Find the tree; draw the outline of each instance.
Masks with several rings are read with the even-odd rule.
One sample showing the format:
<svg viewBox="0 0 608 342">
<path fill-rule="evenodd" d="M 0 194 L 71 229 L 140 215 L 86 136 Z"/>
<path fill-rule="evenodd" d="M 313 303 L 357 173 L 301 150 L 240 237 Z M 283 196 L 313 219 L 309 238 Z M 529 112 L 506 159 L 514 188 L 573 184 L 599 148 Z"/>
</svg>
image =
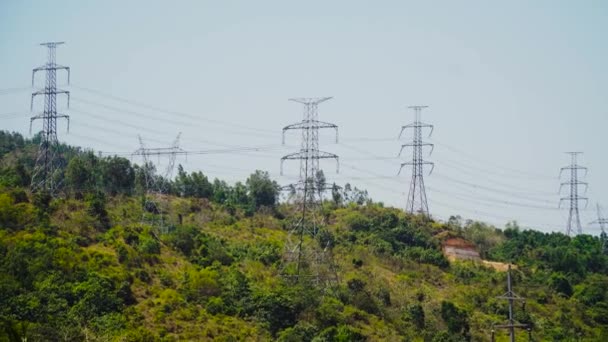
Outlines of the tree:
<svg viewBox="0 0 608 342">
<path fill-rule="evenodd" d="M 129 160 L 121 157 L 113 156 L 102 160 L 101 164 L 102 176 L 102 182 L 106 189 L 113 195 L 120 193 L 129 194 L 132 192 L 135 182 L 135 170 L 130 164 Z"/>
<path fill-rule="evenodd" d="M 557 292 L 569 298 L 573 293 L 573 289 L 567 277 L 560 273 L 552 273 L 550 280 L 550 286 Z"/>
<path fill-rule="evenodd" d="M 181 164 L 178 167 L 178 175 L 175 181 L 175 186 L 177 191 L 180 196 L 185 197 L 208 198 L 212 198 L 214 191 L 213 186 L 205 175 L 200 171 L 191 173 L 189 176 L 184 170 Z"/>
<path fill-rule="evenodd" d="M 91 167 L 79 156 L 78 156 L 71 159 L 68 164 L 65 174 L 66 180 L 66 185 L 73 193 L 77 194 L 77 197 L 80 197 L 82 193 L 91 189 L 93 185 L 93 180 Z"/>
<path fill-rule="evenodd" d="M 86 200 L 88 213 L 93 216 L 98 220 L 98 224 L 97 228 L 103 231 L 107 230 L 110 226 L 110 220 L 106 208 L 106 198 L 104 193 L 100 191 L 97 191 L 87 195 Z"/>
<path fill-rule="evenodd" d="M 276 182 L 270 179 L 268 172 L 257 170 L 252 174 L 250 175 L 246 182 L 247 192 L 253 202 L 256 209 L 263 206 L 272 207 L 276 205 L 280 188 Z"/>
<path fill-rule="evenodd" d="M 467 312 L 457 307 L 452 303 L 447 301 L 441 301 L 441 317 L 446 323 L 450 332 L 467 336 L 469 332 L 469 321 Z"/>
<path fill-rule="evenodd" d="M 417 329 L 423 329 L 425 325 L 425 314 L 423 308 L 420 304 L 416 304 L 409 306 L 407 312 L 407 317 L 410 322 L 412 322 Z"/>
<path fill-rule="evenodd" d="M 335 184 L 337 183 L 333 183 L 332 188 L 332 198 L 334 205 L 339 206 L 341 206 L 343 202 L 343 197 L 340 191 L 340 187 Z"/>
<path fill-rule="evenodd" d="M 315 185 L 319 198 L 323 199 L 322 198 L 326 185 L 326 178 L 323 171 L 322 170 L 318 170 L 315 175 L 314 181 Z"/>
</svg>

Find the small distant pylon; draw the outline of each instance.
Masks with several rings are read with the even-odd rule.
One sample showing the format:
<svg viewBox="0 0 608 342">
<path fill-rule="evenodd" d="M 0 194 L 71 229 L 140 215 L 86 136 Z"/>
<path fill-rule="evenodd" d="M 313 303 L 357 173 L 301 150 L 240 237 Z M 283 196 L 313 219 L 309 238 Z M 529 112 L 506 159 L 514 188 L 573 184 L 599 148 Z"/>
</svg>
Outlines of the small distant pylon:
<svg viewBox="0 0 608 342">
<path fill-rule="evenodd" d="M 517 323 L 514 318 L 514 301 L 523 301 L 525 306 L 525 298 L 519 296 L 513 291 L 512 286 L 511 270 L 511 266 L 509 263 L 507 274 L 507 292 L 501 296 L 496 298 L 501 299 L 507 300 L 509 305 L 508 322 L 507 324 L 493 325 L 491 333 L 491 341 L 494 342 L 495 340 L 495 333 L 494 328 L 508 329 L 509 331 L 510 342 L 515 342 L 515 328 L 522 328 L 527 330 L 531 336 L 531 330 L 529 325 L 525 324 Z"/>
<path fill-rule="evenodd" d="M 423 157 L 423 148 L 427 146 L 431 148 L 430 154 L 432 152 L 434 145 L 423 141 L 422 136 L 422 128 L 430 128 L 429 138 L 433 131 L 433 125 L 427 124 L 421 122 L 421 110 L 429 106 L 410 106 L 409 108 L 413 109 L 415 114 L 415 121 L 411 124 L 403 126 L 399 135 L 399 139 L 406 129 L 413 128 L 413 140 L 411 143 L 403 144 L 399 153 L 399 157 L 405 147 L 412 147 L 412 161 L 402 163 L 398 173 L 399 175 L 404 166 L 412 166 L 412 176 L 406 206 L 406 211 L 410 213 L 418 213 L 429 217 L 429 211 L 425 186 L 423 175 L 425 165 L 430 165 L 431 167 L 429 174 L 433 172 L 434 162 L 425 161 Z"/>
<path fill-rule="evenodd" d="M 186 153 L 179 146 L 179 141 L 182 133 L 179 133 L 173 143 L 171 147 L 151 148 L 146 147 L 141 136 L 138 136 L 140 147 L 131 155 L 136 156 L 141 156 L 143 161 L 143 171 L 145 184 L 143 206 L 142 223 L 151 225 L 156 228 L 162 233 L 168 233 L 168 227 L 164 215 L 168 210 L 168 205 L 164 205 L 166 200 L 164 196 L 168 191 L 168 182 L 172 178 L 176 155 Z M 155 163 L 150 160 L 151 156 L 156 156 L 160 160 L 160 156 L 168 156 L 168 163 L 164 171 L 161 175 L 156 175 L 156 169 L 159 163 Z M 147 211 L 152 211 L 154 215 L 147 215 Z"/>
<path fill-rule="evenodd" d="M 34 192 L 44 190 L 50 193 L 54 193 L 58 186 L 55 182 L 55 172 L 60 166 L 57 154 L 58 150 L 57 125 L 57 119 L 61 118 L 68 120 L 67 128 L 69 132 L 69 116 L 64 114 L 57 113 L 57 94 L 63 94 L 67 95 L 67 104 L 69 108 L 69 91 L 61 90 L 57 89 L 57 70 L 67 70 L 68 84 L 70 79 L 70 68 L 56 64 L 56 47 L 65 43 L 63 42 L 49 42 L 39 44 L 48 48 L 48 59 L 45 65 L 33 69 L 32 74 L 32 86 L 34 86 L 35 76 L 38 71 L 45 71 L 46 75 L 45 87 L 33 93 L 31 97 L 31 109 L 33 109 L 33 103 L 36 96 L 40 95 L 44 95 L 44 108 L 43 112 L 30 118 L 30 133 L 31 133 L 33 121 L 42 120 L 43 124 L 42 130 L 40 136 L 40 143 L 32 176 L 31 184 L 31 188 Z"/>
<path fill-rule="evenodd" d="M 597 216 L 597 220 L 594 221 L 589 224 L 596 224 L 600 226 L 601 231 L 600 235 L 600 239 L 602 243 L 602 249 L 603 253 L 608 254 L 608 236 L 606 232 L 606 227 L 608 227 L 608 219 L 604 217 L 603 216 L 601 212 L 601 208 L 599 203 L 596 204 Z"/>
<path fill-rule="evenodd" d="M 560 183 L 560 194 L 563 187 L 567 185 L 569 188 L 569 196 L 560 198 L 559 206 L 560 208 L 563 201 L 569 201 L 569 216 L 566 230 L 566 234 L 569 236 L 574 233 L 575 228 L 577 234 L 582 234 L 582 229 L 580 220 L 579 205 L 579 201 L 585 201 L 587 206 L 588 198 L 579 195 L 579 186 L 585 186 L 585 193 L 588 187 L 588 183 L 580 181 L 578 171 L 580 170 L 584 170 L 586 176 L 588 169 L 577 164 L 577 156 L 583 152 L 565 152 L 571 155 L 571 164 L 566 167 L 562 167 L 560 171 L 560 179 L 564 170 L 568 170 L 570 173 L 570 177 L 569 181 Z"/>
<path fill-rule="evenodd" d="M 285 246 L 286 254 L 282 268 L 282 276 L 298 282 L 305 278 L 317 284 L 325 285 L 337 281 L 337 276 L 331 253 L 332 247 L 328 241 L 319 241 L 315 243 L 319 235 L 322 223 L 319 211 L 323 191 L 330 189 L 325 185 L 319 184 L 316 178 L 321 170 L 319 166 L 320 159 L 335 159 L 338 166 L 336 171 L 339 172 L 339 159 L 337 155 L 319 150 L 319 130 L 328 128 L 336 130 L 336 143 L 338 139 L 338 126 L 334 124 L 318 121 L 318 104 L 332 99 L 329 97 L 322 98 L 295 98 L 290 100 L 304 105 L 304 116 L 301 122 L 283 127 L 283 144 L 285 140 L 285 133 L 290 130 L 302 130 L 301 148 L 299 152 L 289 154 L 281 158 L 281 174 L 283 170 L 283 163 L 287 160 L 300 160 L 300 168 L 299 181 L 283 188 L 296 192 L 296 199 L 298 207 L 298 217 L 290 228 Z"/>
</svg>

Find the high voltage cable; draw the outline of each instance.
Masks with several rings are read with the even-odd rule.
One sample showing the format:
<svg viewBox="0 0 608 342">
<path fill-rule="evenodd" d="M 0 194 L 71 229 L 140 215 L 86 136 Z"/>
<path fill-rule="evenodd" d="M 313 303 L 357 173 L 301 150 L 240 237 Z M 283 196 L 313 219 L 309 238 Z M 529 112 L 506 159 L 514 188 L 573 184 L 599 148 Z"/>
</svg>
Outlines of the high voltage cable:
<svg viewBox="0 0 608 342">
<path fill-rule="evenodd" d="M 165 133 L 165 132 L 153 129 L 143 127 L 132 124 L 119 120 L 114 119 L 110 119 L 106 116 L 97 115 L 90 112 L 77 109 L 73 110 L 73 111 L 89 116 L 98 120 L 102 120 L 106 122 L 113 122 L 121 126 L 125 126 L 130 127 L 137 130 L 149 132 L 149 133 L 161 135 Z M 184 138 L 181 140 L 193 141 L 191 142 L 199 143 L 215 145 L 225 147 L 235 147 L 235 145 L 231 145 L 219 143 L 201 139 L 192 139 Z M 152 140 L 151 138 L 146 140 Z M 128 151 L 123 153 L 129 153 Z"/>
<path fill-rule="evenodd" d="M 475 180 L 479 180 L 480 177 L 486 181 L 490 183 L 505 187 L 511 189 L 509 190 L 502 190 L 518 195 L 516 196 L 525 195 L 532 195 L 532 196 L 536 195 L 556 197 L 557 193 L 556 192 L 530 191 L 526 189 L 515 187 L 509 184 L 498 182 L 492 179 L 486 178 L 462 168 L 457 167 L 449 166 L 449 164 L 443 164 L 443 162 L 438 162 L 439 165 L 443 166 L 447 166 L 466 174 L 470 175 L 470 176 L 475 178 Z M 511 192 L 510 190 L 515 190 Z"/>
<path fill-rule="evenodd" d="M 15 112 L 9 112 L 0 114 L 0 118 L 10 118 L 17 117 L 30 114 L 28 113 L 30 112 L 17 111 L 13 111 Z"/>
<path fill-rule="evenodd" d="M 146 108 L 157 112 L 176 115 L 196 120 L 201 120 L 230 127 L 236 127 L 251 131 L 265 133 L 264 135 L 268 137 L 276 137 L 277 135 L 275 131 L 261 128 L 256 128 L 222 120 L 212 119 L 189 113 L 167 109 L 137 101 L 132 100 L 117 96 L 98 90 L 86 87 L 73 85 L 70 87 L 77 89 L 93 94 L 137 107 Z M 377 138 L 363 137 L 346 137 L 340 140 L 355 142 L 372 142 L 393 141 L 395 140 L 381 137 Z M 323 134 L 321 137 L 325 137 Z"/>
<path fill-rule="evenodd" d="M 542 200 L 541 199 L 524 196 L 520 193 L 508 191 L 490 187 L 464 181 L 458 180 L 449 176 L 446 176 L 440 173 L 436 173 L 436 176 L 440 177 L 455 183 L 461 184 L 477 189 L 479 189 L 496 193 L 505 194 L 516 197 L 532 201 L 535 201 L 550 204 L 556 203 L 554 201 Z"/>
<path fill-rule="evenodd" d="M 348 164 L 342 163 L 343 166 L 357 171 L 378 176 L 380 175 L 367 171 Z M 499 217 L 493 214 L 475 209 L 467 209 L 463 211 L 485 214 L 483 215 Z M 387 191 L 394 192 L 394 189 L 376 185 L 378 187 L 383 189 Z M 537 226 L 541 226 L 550 227 L 550 225 L 544 224 L 531 224 Z M 506 220 L 511 221 L 514 219 L 512 218 L 502 217 Z M 557 210 L 554 208 L 550 208 L 542 207 L 542 209 L 548 209 Z M 437 201 L 430 199 L 431 203 L 436 203 Z M 534 209 L 538 209 L 533 207 L 527 206 L 527 208 Z M 434 188 L 430 191 L 436 191 Z M 491 204 L 485 203 L 487 206 Z M 514 202 L 509 203 L 514 205 Z M 502 205 L 507 204 L 503 202 Z M 457 197 L 463 197 L 462 195 Z M 477 200 L 481 202 L 483 201 Z"/>
<path fill-rule="evenodd" d="M 80 121 L 74 121 L 73 124 L 74 124 L 87 127 L 107 133 L 114 134 L 123 138 L 130 138 L 128 133 L 127 135 L 125 131 L 121 131 L 114 129 L 110 129 L 106 127 L 98 126 L 93 124 L 87 123 Z M 153 141 L 156 143 L 164 144 L 165 142 L 151 138 L 147 140 Z M 97 141 L 102 141 L 106 144 L 108 142 L 103 140 L 99 140 Z M 130 153 L 125 151 L 124 153 Z"/>
<path fill-rule="evenodd" d="M 74 137 L 88 141 L 91 140 L 96 141 L 100 143 L 108 144 L 113 146 L 120 147 L 117 145 L 115 145 L 106 141 L 90 136 L 83 136 L 73 132 L 72 132 L 68 135 L 70 136 L 74 136 Z M 96 151 L 99 153 L 101 153 L 101 151 Z"/>
<path fill-rule="evenodd" d="M 477 180 L 481 177 L 486 181 L 496 185 L 507 187 L 523 194 L 526 193 L 532 195 L 555 196 L 557 195 L 557 192 L 540 191 L 532 191 L 528 188 L 524 190 L 523 188 L 515 187 L 513 185 L 500 182 L 490 178 L 485 177 L 485 174 L 472 171 L 468 170 L 464 167 L 454 166 L 444 160 L 437 162 L 442 166 L 446 166 L 450 168 L 454 169 L 469 175 L 473 177 Z"/>
<path fill-rule="evenodd" d="M 471 209 L 472 208 L 465 208 L 444 203 L 433 198 L 428 200 L 435 206 L 447 208 L 453 210 L 457 212 L 466 212 L 473 213 L 477 215 L 488 217 L 495 219 L 502 220 L 509 222 L 515 220 L 511 217 L 506 217 L 494 214 L 479 210 L 475 208 Z"/>
<path fill-rule="evenodd" d="M 72 85 L 73 88 L 79 89 L 99 96 L 104 97 L 120 102 L 131 105 L 149 109 L 157 112 L 176 115 L 189 118 L 195 120 L 201 120 L 218 124 L 233 128 L 236 127 L 250 131 L 265 133 L 262 135 L 258 134 L 258 136 L 270 137 L 275 138 L 277 135 L 275 131 L 258 128 L 242 125 L 236 123 L 208 118 L 188 113 L 166 109 L 136 101 L 131 100 L 90 88 Z M 371 142 L 394 141 L 394 139 L 383 138 L 357 137 L 346 137 L 340 140 L 354 142 Z M 98 103 L 92 105 L 103 105 Z M 117 107 L 111 110 L 118 110 Z M 321 137 L 325 137 L 323 134 Z"/>
<path fill-rule="evenodd" d="M 224 125 L 230 127 L 237 127 L 249 130 L 268 133 L 272 135 L 273 137 L 277 135 L 274 131 L 258 128 L 253 128 L 248 126 L 236 124 L 234 123 L 210 118 L 199 115 L 201 114 L 196 115 L 179 111 L 173 111 L 137 101 L 133 101 L 125 98 L 119 97 L 113 95 L 89 88 L 77 86 L 71 86 L 74 88 L 88 92 L 120 102 L 135 106 L 149 109 L 158 112 L 185 117 L 196 120 L 201 120 L 220 125 Z"/>
<path fill-rule="evenodd" d="M 491 205 L 500 204 L 508 206 L 527 208 L 532 209 L 549 210 L 556 211 L 560 209 L 553 207 L 547 207 L 539 206 L 532 204 L 522 203 L 505 200 L 498 199 L 476 195 L 459 194 L 451 191 L 439 190 L 433 187 L 428 187 L 434 192 L 444 194 L 458 198 L 467 200 L 475 202 L 480 204 Z"/>
<path fill-rule="evenodd" d="M 456 167 L 466 168 L 467 169 L 474 170 L 479 173 L 484 175 L 489 176 L 488 174 L 493 175 L 502 179 L 506 177 L 510 178 L 514 178 L 529 181 L 538 182 L 542 181 L 549 182 L 555 182 L 556 177 L 549 178 L 529 177 L 521 175 L 515 175 L 513 172 L 509 175 L 504 172 L 491 170 L 486 168 L 478 167 L 469 163 L 462 162 L 454 160 L 447 158 L 442 158 L 442 163 L 457 165 Z"/>
<path fill-rule="evenodd" d="M 476 188 L 503 194 L 508 194 L 511 196 L 515 196 L 525 198 L 532 201 L 536 201 L 546 203 L 553 203 L 552 201 L 537 199 L 539 198 L 534 198 L 522 196 L 522 193 L 511 192 L 509 191 L 480 185 L 458 180 L 448 176 L 444 176 L 439 172 L 439 178 L 445 178 L 453 182 L 467 185 L 468 186 Z M 348 148 L 352 149 L 358 152 L 367 154 L 372 156 L 375 155 L 362 149 L 345 145 L 342 145 Z M 380 156 L 381 159 L 377 159 L 379 160 L 388 161 Z M 390 165 L 396 165 L 392 163 L 388 162 Z M 381 177 L 382 175 L 373 174 Z"/>
<path fill-rule="evenodd" d="M 558 208 L 546 207 L 537 206 L 535 205 L 521 204 L 514 202 L 497 199 L 486 198 L 487 201 L 504 204 L 514 206 L 524 207 L 537 209 L 556 210 Z M 382 177 L 382 176 L 375 173 L 363 170 L 360 169 L 354 166 L 342 163 L 344 165 L 355 170 L 373 175 L 377 177 Z M 433 188 L 433 191 L 442 193 L 441 192 Z M 396 179 L 388 178 L 389 180 L 396 181 Z M 391 189 L 392 192 L 395 189 Z"/>
<path fill-rule="evenodd" d="M 8 88 L 0 89 L 0 95 L 2 95 L 20 92 L 31 90 L 33 88 L 30 86 L 26 86 L 28 87 L 20 87 Z"/>
<path fill-rule="evenodd" d="M 186 126 L 190 126 L 195 125 L 204 129 L 208 129 L 208 127 L 204 126 L 195 122 L 187 122 L 168 119 L 159 117 L 149 114 L 121 108 L 105 104 L 79 98 L 74 98 L 75 101 L 107 109 L 114 112 L 132 115 L 142 117 L 152 120 L 169 124 L 181 127 Z M 223 130 L 223 132 L 230 134 L 237 135 L 241 135 L 245 134 L 253 136 L 268 138 L 271 135 L 262 135 L 255 133 L 246 133 L 234 131 L 229 131 Z M 274 140 L 279 136 L 275 135 L 270 137 Z"/>
<path fill-rule="evenodd" d="M 501 170 L 505 170 L 517 173 L 531 177 L 542 179 L 554 179 L 554 177 L 550 177 L 546 175 L 537 174 L 526 171 L 520 170 L 513 168 L 503 166 L 487 160 L 483 160 L 476 156 L 474 156 L 468 153 L 458 149 L 452 146 L 440 142 L 435 139 L 431 139 L 436 145 L 442 146 L 454 152 L 464 156 L 473 161 L 477 161 L 479 163 L 492 165 L 496 168 Z"/>
<path fill-rule="evenodd" d="M 527 227 L 531 228 L 538 227 L 542 227 L 546 228 L 550 230 L 556 230 L 555 226 L 549 224 L 543 223 L 535 223 L 528 221 L 519 221 L 511 217 L 507 217 L 498 215 L 483 211 L 481 211 L 476 208 L 465 208 L 457 206 L 450 205 L 434 199 L 429 199 L 432 205 L 446 208 L 451 209 L 457 212 L 466 212 L 473 213 L 479 216 L 483 216 L 488 217 L 499 220 L 503 220 L 509 222 L 517 222 L 517 224 L 523 227 Z M 497 224 L 492 224 L 495 226 L 500 226 Z"/>
</svg>

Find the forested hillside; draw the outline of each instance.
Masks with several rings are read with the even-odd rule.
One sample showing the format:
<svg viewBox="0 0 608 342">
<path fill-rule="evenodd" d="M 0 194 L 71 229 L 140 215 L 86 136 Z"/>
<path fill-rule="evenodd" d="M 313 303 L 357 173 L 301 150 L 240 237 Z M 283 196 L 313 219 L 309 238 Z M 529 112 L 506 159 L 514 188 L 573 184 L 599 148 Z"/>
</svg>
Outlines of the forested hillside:
<svg viewBox="0 0 608 342">
<path fill-rule="evenodd" d="M 608 341 L 608 269 L 607 236 L 571 236 L 520 229 L 514 222 L 500 228 L 452 217 L 447 223 L 408 214 L 370 199 L 366 192 L 346 184 L 328 193 L 321 209 L 326 231 L 321 238 L 331 241 L 331 254 L 337 267 L 338 282 L 324 288 L 306 280 L 294 283 L 281 277 L 281 265 L 287 233 L 295 212 L 288 195 L 279 198 L 278 186 L 264 171 L 254 171 L 243 183 L 230 184 L 218 179 L 210 180 L 201 172 L 187 173 L 180 167 L 175 179 L 165 180 L 167 191 L 163 207 L 145 207 L 143 194 L 145 175 L 154 173 L 150 165 L 140 167 L 121 157 L 103 157 L 76 147 L 60 146 L 64 165 L 54 176 L 61 186 L 55 197 L 43 192 L 31 194 L 29 185 L 38 139 L 28 140 L 16 133 L 0 132 L 0 341 L 192 341 L 207 340 L 230 341 L 489 341 L 493 325 L 506 322 L 508 303 L 496 297 L 506 293 L 506 274 L 473 262 L 448 262 L 441 251 L 441 242 L 448 237 L 461 237 L 473 243 L 484 259 L 514 263 L 513 278 L 516 293 L 527 300 L 516 304 L 516 321 L 530 325 L 533 341 Z M 166 230 L 160 231 L 148 223 L 162 216 Z M 507 341 L 507 332 L 496 329 L 496 341 Z M 517 340 L 526 341 L 530 335 L 524 330 L 517 332 Z"/>
</svg>

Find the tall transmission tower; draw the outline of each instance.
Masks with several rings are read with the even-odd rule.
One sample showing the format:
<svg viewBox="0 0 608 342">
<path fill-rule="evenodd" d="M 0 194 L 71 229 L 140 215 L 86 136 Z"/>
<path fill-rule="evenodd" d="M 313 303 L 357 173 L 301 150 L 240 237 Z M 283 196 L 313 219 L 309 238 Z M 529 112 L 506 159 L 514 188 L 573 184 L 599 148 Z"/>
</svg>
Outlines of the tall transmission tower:
<svg viewBox="0 0 608 342">
<path fill-rule="evenodd" d="M 509 308 L 508 315 L 508 323 L 499 325 L 494 325 L 493 328 L 501 328 L 508 329 L 510 338 L 510 342 L 515 342 L 515 328 L 523 328 L 528 330 L 529 334 L 531 334 L 531 330 L 529 329 L 529 325 L 517 323 L 514 318 L 514 301 L 524 301 L 525 304 L 525 299 L 519 296 L 513 291 L 512 287 L 511 268 L 509 264 L 507 274 L 507 292 L 501 296 L 497 297 L 499 299 L 503 299 L 508 301 Z M 491 341 L 494 342 L 495 341 L 494 330 L 492 328 L 492 332 Z"/>
<path fill-rule="evenodd" d="M 415 114 L 415 119 L 413 123 L 403 126 L 399 135 L 400 139 L 405 129 L 413 129 L 413 140 L 411 143 L 403 144 L 399 153 L 399 157 L 405 147 L 412 147 L 412 160 L 401 164 L 398 174 L 400 174 L 404 166 L 412 166 L 412 176 L 406 206 L 406 211 L 410 213 L 419 213 L 429 217 L 429 212 L 426 192 L 423 177 L 425 165 L 431 165 L 430 175 L 434 167 L 434 163 L 424 160 L 423 155 L 423 148 L 430 147 L 432 152 L 434 145 L 423 141 L 422 136 L 422 132 L 423 128 L 430 128 L 429 138 L 433 131 L 433 125 L 428 124 L 421 122 L 421 110 L 429 106 L 411 106 L 407 108 L 413 109 Z"/>
<path fill-rule="evenodd" d="M 142 137 L 138 136 L 140 148 L 133 152 L 132 156 L 141 156 L 143 161 L 142 167 L 144 172 L 145 190 L 144 195 L 143 206 L 142 223 L 146 223 L 158 228 L 161 233 L 166 233 L 168 229 L 164 215 L 168 210 L 164 196 L 168 191 L 168 182 L 172 177 L 176 155 L 186 153 L 179 146 L 179 141 L 182 133 L 179 133 L 173 143 L 171 147 L 151 148 L 147 148 L 144 143 Z M 157 176 L 156 171 L 160 163 L 160 156 L 168 156 L 168 161 L 166 167 L 162 173 Z M 150 157 L 156 157 L 158 162 L 154 163 Z M 146 213 L 151 212 L 158 216 L 151 216 Z"/>
<path fill-rule="evenodd" d="M 579 212 L 579 201 L 583 201 L 588 202 L 588 198 L 579 195 L 579 186 L 585 186 L 585 193 L 588 187 L 588 183 L 580 181 L 578 171 L 580 170 L 584 170 L 586 175 L 588 169 L 577 164 L 577 156 L 583 152 L 565 152 L 571 156 L 571 164 L 566 167 L 562 167 L 560 171 L 560 178 L 565 170 L 569 171 L 570 175 L 569 181 L 560 183 L 560 194 L 563 188 L 566 184 L 569 188 L 569 196 L 560 198 L 559 206 L 560 208 L 563 201 L 569 201 L 569 216 L 566 231 L 566 235 L 571 235 L 576 228 L 576 233 L 582 234 L 582 230 Z"/>
<path fill-rule="evenodd" d="M 38 71 L 45 71 L 46 79 L 44 88 L 32 93 L 31 100 L 31 110 L 33 110 L 34 99 L 40 95 L 44 96 L 44 111 L 30 118 L 30 134 L 33 121 L 38 120 L 42 120 L 42 130 L 40 136 L 40 143 L 32 176 L 31 185 L 32 191 L 46 190 L 53 193 L 57 186 L 54 179 L 55 170 L 60 166 L 57 154 L 58 139 L 57 136 L 57 119 L 68 119 L 68 132 L 69 130 L 69 115 L 57 113 L 57 94 L 63 94 L 67 95 L 67 104 L 69 108 L 69 91 L 57 89 L 57 70 L 67 70 L 68 84 L 70 79 L 70 68 L 56 64 L 56 47 L 65 43 L 63 42 L 49 42 L 39 44 L 48 48 L 48 59 L 45 65 L 33 69 L 32 76 L 32 86 L 34 86 L 35 76 Z"/>
<path fill-rule="evenodd" d="M 325 97 L 323 98 L 294 98 L 290 100 L 304 105 L 303 121 L 283 127 L 283 144 L 285 140 L 285 133 L 290 130 L 301 130 L 301 146 L 300 151 L 286 155 L 281 158 L 281 174 L 283 170 L 283 163 L 288 160 L 300 160 L 300 166 L 299 182 L 285 187 L 295 191 L 298 204 L 298 217 L 290 229 L 286 243 L 287 253 L 283 272 L 285 277 L 291 277 L 298 281 L 303 277 L 313 277 L 314 281 L 328 281 L 332 276 L 332 261 L 328 261 L 328 255 L 331 251 L 328 243 L 320 242 L 322 251 L 316 246 L 307 242 L 307 238 L 316 239 L 322 222 L 318 213 L 323 191 L 328 189 L 326 185 L 317 181 L 320 172 L 319 161 L 323 159 L 334 159 L 337 164 L 337 172 L 339 172 L 339 159 L 337 155 L 319 150 L 319 129 L 334 129 L 336 133 L 336 143 L 338 139 L 338 126 L 334 124 L 318 121 L 318 105 L 333 98 Z"/>
</svg>

